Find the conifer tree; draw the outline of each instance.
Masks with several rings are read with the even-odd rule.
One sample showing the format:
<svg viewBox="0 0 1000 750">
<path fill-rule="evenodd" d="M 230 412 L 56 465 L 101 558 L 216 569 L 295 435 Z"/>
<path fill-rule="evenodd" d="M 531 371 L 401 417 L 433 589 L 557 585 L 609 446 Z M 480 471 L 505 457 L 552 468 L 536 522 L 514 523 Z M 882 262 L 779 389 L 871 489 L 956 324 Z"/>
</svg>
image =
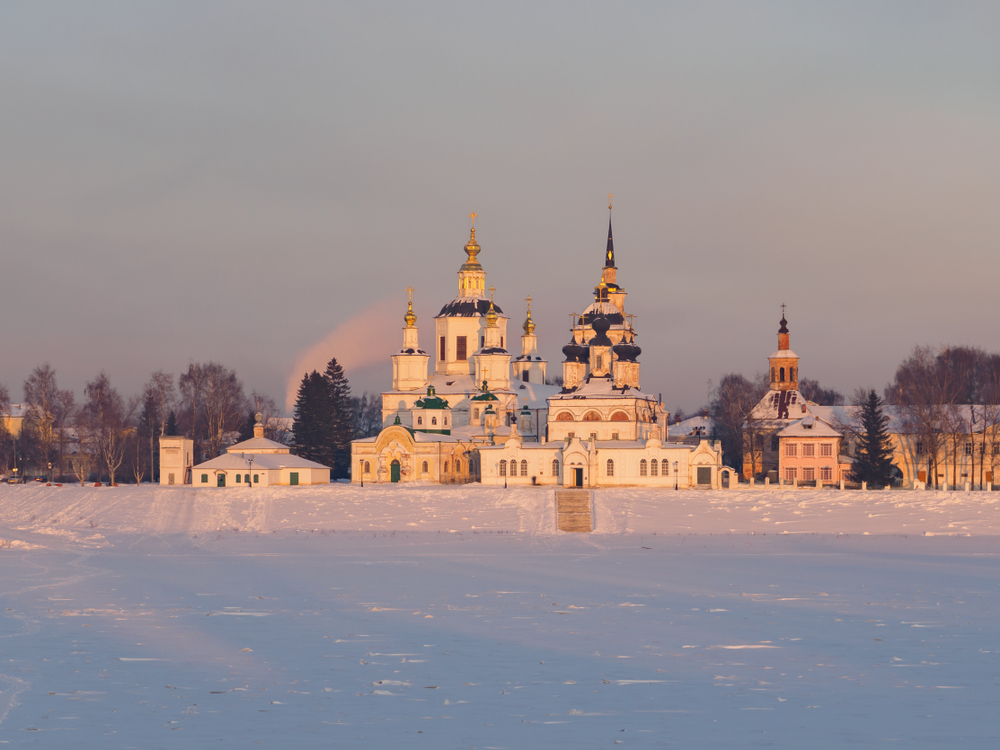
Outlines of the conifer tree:
<svg viewBox="0 0 1000 750">
<path fill-rule="evenodd" d="M 294 410 L 293 435 L 293 445 L 295 454 L 307 459 L 332 467 L 334 458 L 332 447 L 331 430 L 331 402 L 329 381 L 315 370 L 303 376 L 297 395 Z"/>
<path fill-rule="evenodd" d="M 328 464 L 332 469 L 331 476 L 335 479 L 348 477 L 351 457 L 351 442 L 354 430 L 354 411 L 350 393 L 350 387 L 342 368 L 334 357 L 328 362 L 324 375 L 329 387 L 330 429 L 331 448 L 333 463 Z"/>
<path fill-rule="evenodd" d="M 893 470 L 892 456 L 893 452 L 887 427 L 889 421 L 883 410 L 883 401 L 874 390 L 869 390 L 861 404 L 859 437 L 852 475 L 855 482 L 867 482 L 869 486 L 875 487 L 884 486 L 890 483 Z"/>
<path fill-rule="evenodd" d="M 178 436 L 178 426 L 175 412 L 172 409 L 169 413 L 168 419 L 165 430 L 165 434 L 168 436 Z"/>
</svg>

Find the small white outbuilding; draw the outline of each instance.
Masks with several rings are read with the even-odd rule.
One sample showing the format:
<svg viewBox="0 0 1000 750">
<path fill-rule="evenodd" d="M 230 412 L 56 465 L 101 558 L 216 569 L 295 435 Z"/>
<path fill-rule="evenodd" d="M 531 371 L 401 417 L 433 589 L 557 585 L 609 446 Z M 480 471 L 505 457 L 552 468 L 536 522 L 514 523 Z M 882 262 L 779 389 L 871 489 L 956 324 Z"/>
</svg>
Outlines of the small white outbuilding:
<svg viewBox="0 0 1000 750">
<path fill-rule="evenodd" d="M 280 443 L 264 438 L 260 414 L 258 414 L 253 438 L 230 446 L 225 454 L 194 466 L 192 470 L 192 484 L 197 487 L 286 486 L 329 484 L 331 468 L 292 454 L 288 447 Z"/>
</svg>

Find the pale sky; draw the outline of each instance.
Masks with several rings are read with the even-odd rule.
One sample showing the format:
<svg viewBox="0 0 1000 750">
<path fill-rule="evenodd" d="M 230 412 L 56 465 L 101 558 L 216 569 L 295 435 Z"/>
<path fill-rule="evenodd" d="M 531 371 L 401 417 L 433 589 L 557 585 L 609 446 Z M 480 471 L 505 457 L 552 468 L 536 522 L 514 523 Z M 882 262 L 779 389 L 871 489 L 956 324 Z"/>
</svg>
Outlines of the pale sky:
<svg viewBox="0 0 1000 750">
<path fill-rule="evenodd" d="M 409 285 L 413 285 L 423 348 L 432 350 L 433 315 L 455 295 L 470 211 L 476 211 L 482 264 L 516 333 L 530 293 L 541 351 L 558 375 L 570 318 L 591 302 L 606 242 L 607 193 L 614 193 L 615 244 L 627 311 L 637 314 L 643 389 L 663 395 L 668 407 L 698 408 L 723 373 L 764 371 L 784 301 L 802 375 L 849 393 L 857 386 L 882 387 L 914 344 L 968 344 L 999 351 L 996 293 L 1000 277 L 1000 3 L 725 3 L 92 3 L 4 3 L 0 8 L 0 353 L 0 378 L 17 402 L 30 369 L 48 360 L 64 386 L 77 391 L 103 368 L 125 394 L 135 393 L 154 369 L 178 373 L 191 361 L 216 360 L 236 369 L 246 384 L 285 404 L 286 385 L 309 351 L 344 359 L 355 392 L 388 388 Z"/>
</svg>

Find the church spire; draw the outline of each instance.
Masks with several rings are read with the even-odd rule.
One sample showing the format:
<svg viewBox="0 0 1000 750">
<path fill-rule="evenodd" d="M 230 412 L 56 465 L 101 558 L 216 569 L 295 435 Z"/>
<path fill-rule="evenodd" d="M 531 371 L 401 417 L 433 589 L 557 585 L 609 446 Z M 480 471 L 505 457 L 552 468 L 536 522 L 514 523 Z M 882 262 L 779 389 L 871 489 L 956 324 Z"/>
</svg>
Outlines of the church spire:
<svg viewBox="0 0 1000 750">
<path fill-rule="evenodd" d="M 612 206 L 611 199 L 614 195 L 609 194 L 609 225 L 605 261 L 604 266 L 607 268 L 616 268 L 614 252 L 613 235 L 612 231 L 611 212 Z"/>
<path fill-rule="evenodd" d="M 459 297 L 470 298 L 483 298 L 485 294 L 485 272 L 477 257 L 481 249 L 476 240 L 475 220 L 478 215 L 474 211 L 468 216 L 471 220 L 470 238 L 464 247 L 468 259 L 461 265 L 459 273 Z"/>
</svg>

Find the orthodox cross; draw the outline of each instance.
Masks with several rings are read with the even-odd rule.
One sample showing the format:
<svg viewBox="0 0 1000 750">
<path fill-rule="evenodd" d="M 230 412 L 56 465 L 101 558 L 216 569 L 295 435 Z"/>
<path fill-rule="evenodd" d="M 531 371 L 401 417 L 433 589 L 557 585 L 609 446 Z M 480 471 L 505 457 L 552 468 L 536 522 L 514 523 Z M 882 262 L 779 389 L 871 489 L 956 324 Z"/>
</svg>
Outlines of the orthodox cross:
<svg viewBox="0 0 1000 750">
<path fill-rule="evenodd" d="M 785 315 L 785 310 L 786 306 L 783 302 L 781 305 L 782 312 L 782 316 L 784 319 Z"/>
<path fill-rule="evenodd" d="M 632 314 L 626 314 L 626 316 L 629 320 L 629 329 L 634 335 L 634 319 L 639 316 Z"/>
<path fill-rule="evenodd" d="M 495 287 L 491 285 L 490 289 L 489 287 L 490 297 L 491 303 L 493 302 L 493 298 L 495 290 Z"/>
<path fill-rule="evenodd" d="M 409 302 L 412 302 L 412 293 L 414 290 L 411 285 L 411 287 L 408 287 L 404 290 L 408 292 Z"/>
<path fill-rule="evenodd" d="M 475 220 L 476 219 L 478 215 L 474 212 L 468 215 L 472 222 L 472 228 L 474 228 Z"/>
<path fill-rule="evenodd" d="M 529 296 L 525 298 L 525 300 L 528 306 L 528 310 L 530 311 L 530 304 L 532 300 L 532 299 L 529 294 Z"/>
</svg>

